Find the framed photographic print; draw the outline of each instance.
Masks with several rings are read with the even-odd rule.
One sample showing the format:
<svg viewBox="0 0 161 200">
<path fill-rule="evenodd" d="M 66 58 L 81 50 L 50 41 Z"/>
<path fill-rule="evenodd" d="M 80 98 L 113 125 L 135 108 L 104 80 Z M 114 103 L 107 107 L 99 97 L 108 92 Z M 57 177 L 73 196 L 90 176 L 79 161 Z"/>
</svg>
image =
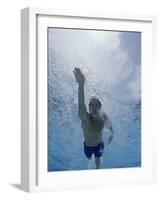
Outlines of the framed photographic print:
<svg viewBox="0 0 161 200">
<path fill-rule="evenodd" d="M 155 50 L 156 38 L 155 33 L 156 21 L 154 16 L 146 16 L 100 13 L 73 12 L 47 9 L 27 8 L 22 10 L 21 23 L 21 42 L 22 48 L 21 63 L 22 67 L 21 74 L 21 97 L 21 130 L 22 134 L 21 145 L 21 188 L 29 192 L 36 191 L 49 191 L 65 189 L 105 187 L 113 185 L 132 184 L 142 184 L 155 183 L 156 179 L 155 134 L 153 130 L 154 120 L 152 113 L 152 86 L 153 70 L 155 66 Z"/>
</svg>

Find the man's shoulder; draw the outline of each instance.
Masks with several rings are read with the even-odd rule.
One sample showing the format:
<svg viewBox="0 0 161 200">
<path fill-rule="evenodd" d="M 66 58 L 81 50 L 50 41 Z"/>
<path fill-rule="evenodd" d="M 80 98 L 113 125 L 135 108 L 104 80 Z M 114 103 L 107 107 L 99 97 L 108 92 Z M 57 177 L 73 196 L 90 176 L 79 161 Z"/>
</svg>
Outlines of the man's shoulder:
<svg viewBox="0 0 161 200">
<path fill-rule="evenodd" d="M 81 118 L 80 116 L 81 121 L 85 121 L 89 118 L 89 114 L 86 110 L 81 116 Z"/>
</svg>

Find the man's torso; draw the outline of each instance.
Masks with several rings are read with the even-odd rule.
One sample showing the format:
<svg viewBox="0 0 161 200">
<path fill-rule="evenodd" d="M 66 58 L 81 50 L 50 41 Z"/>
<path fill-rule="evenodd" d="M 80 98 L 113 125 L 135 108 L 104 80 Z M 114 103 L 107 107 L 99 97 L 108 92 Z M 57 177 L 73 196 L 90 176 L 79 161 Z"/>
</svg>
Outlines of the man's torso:
<svg viewBox="0 0 161 200">
<path fill-rule="evenodd" d="M 104 122 L 102 118 L 100 117 L 97 121 L 92 119 L 92 118 L 88 112 L 87 114 L 86 119 L 81 121 L 81 124 L 83 131 L 86 145 L 91 146 L 95 146 L 102 142 L 102 133 L 104 125 Z"/>
</svg>

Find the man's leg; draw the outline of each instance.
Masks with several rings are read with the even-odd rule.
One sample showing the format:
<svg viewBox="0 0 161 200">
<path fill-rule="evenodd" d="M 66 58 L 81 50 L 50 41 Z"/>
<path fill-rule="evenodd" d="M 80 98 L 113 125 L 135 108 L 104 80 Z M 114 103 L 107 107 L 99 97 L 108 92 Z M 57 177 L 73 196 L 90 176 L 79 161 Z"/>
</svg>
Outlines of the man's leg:
<svg viewBox="0 0 161 200">
<path fill-rule="evenodd" d="M 95 167 L 95 165 L 93 155 L 89 158 L 88 159 L 88 164 L 87 168 L 90 169 L 94 169 Z"/>
<path fill-rule="evenodd" d="M 104 148 L 104 146 L 103 142 L 101 143 L 95 147 L 94 156 L 95 154 L 95 159 L 96 169 L 100 169 L 101 156 L 102 156 Z"/>
<path fill-rule="evenodd" d="M 95 159 L 96 169 L 100 169 L 100 157 L 96 157 L 95 155 Z"/>
<path fill-rule="evenodd" d="M 92 148 L 87 146 L 84 141 L 84 152 L 86 156 L 88 159 L 88 169 L 92 168 L 91 167 L 91 163 L 92 153 Z"/>
</svg>

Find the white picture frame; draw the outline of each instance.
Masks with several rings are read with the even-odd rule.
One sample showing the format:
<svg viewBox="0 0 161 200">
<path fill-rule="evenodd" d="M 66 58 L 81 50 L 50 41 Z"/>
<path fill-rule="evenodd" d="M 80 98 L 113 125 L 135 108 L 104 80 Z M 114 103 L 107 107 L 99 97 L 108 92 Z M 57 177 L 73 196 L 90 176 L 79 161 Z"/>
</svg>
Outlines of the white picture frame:
<svg viewBox="0 0 161 200">
<path fill-rule="evenodd" d="M 153 132 L 154 116 L 150 115 L 152 107 L 152 103 L 150 97 L 152 90 L 152 76 L 155 65 L 156 37 L 156 16 L 148 15 L 113 14 L 108 13 L 67 11 L 38 8 L 24 8 L 21 13 L 21 188 L 26 191 L 30 192 L 39 191 L 50 191 L 68 189 L 107 187 L 108 186 L 119 185 L 154 184 L 156 181 L 156 165 L 155 134 L 150 134 Z M 113 30 L 136 31 L 141 31 L 145 40 L 142 45 L 142 57 L 147 59 L 143 60 L 144 66 L 142 70 L 142 87 L 144 98 L 142 124 L 143 122 L 143 132 L 142 145 L 142 152 L 143 164 L 141 168 L 134 169 L 132 168 L 120 169 L 92 170 L 68 172 L 54 172 L 54 174 L 48 173 L 46 169 L 47 167 L 47 123 L 43 120 L 47 121 L 47 100 L 46 96 L 47 92 L 46 86 L 47 82 L 47 58 L 46 39 L 45 41 L 47 26 L 62 27 L 72 27 L 85 28 L 90 27 L 94 29 L 107 29 L 107 25 Z M 41 86 L 41 92 L 39 89 Z"/>
</svg>

